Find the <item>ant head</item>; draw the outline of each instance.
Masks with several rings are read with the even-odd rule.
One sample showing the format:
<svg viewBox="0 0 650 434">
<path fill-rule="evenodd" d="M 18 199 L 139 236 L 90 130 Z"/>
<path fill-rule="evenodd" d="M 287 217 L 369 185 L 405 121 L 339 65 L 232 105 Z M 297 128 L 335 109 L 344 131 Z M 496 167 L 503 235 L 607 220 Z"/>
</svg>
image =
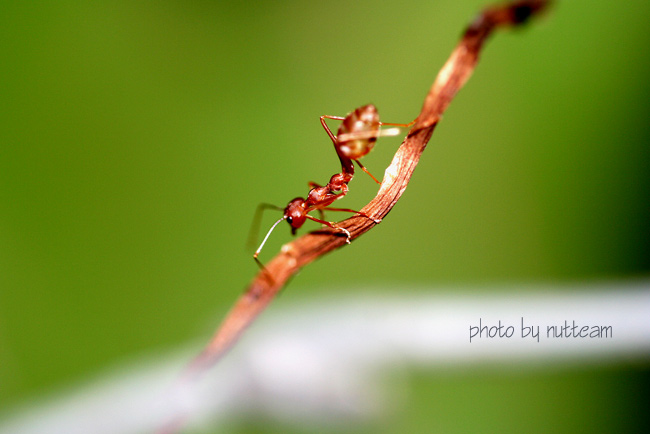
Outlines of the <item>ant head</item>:
<svg viewBox="0 0 650 434">
<path fill-rule="evenodd" d="M 284 215 L 292 230 L 292 234 L 296 235 L 295 234 L 296 230 L 302 226 L 306 222 L 305 201 L 303 198 L 296 198 L 290 202 L 284 210 Z"/>
</svg>

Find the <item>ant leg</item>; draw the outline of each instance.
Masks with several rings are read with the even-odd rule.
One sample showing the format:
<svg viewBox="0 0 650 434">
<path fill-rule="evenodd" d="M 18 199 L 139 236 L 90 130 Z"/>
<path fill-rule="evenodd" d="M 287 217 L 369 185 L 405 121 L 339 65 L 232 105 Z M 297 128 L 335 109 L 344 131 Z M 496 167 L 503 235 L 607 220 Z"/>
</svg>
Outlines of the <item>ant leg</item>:
<svg viewBox="0 0 650 434">
<path fill-rule="evenodd" d="M 381 137 L 398 136 L 401 132 L 401 128 L 387 128 L 389 129 L 378 130 L 358 131 L 341 134 L 336 138 L 340 142 L 345 142 L 353 140 L 362 140 L 375 139 Z"/>
<path fill-rule="evenodd" d="M 400 135 L 400 128 L 388 128 L 390 129 L 378 130 L 358 131 L 342 134 L 336 137 L 338 142 L 344 142 L 354 140 L 360 140 L 375 139 L 381 137 Z M 379 122 L 379 126 L 392 126 L 404 128 L 407 128 L 415 124 L 417 118 L 407 124 L 401 123 L 393 123 Z"/>
<path fill-rule="evenodd" d="M 379 126 L 394 126 L 399 128 L 391 128 L 380 130 L 375 130 L 351 132 L 339 135 L 336 139 L 340 142 L 344 142 L 354 140 L 362 140 L 380 138 L 378 137 L 394 136 L 399 135 L 401 131 L 400 128 L 407 128 L 415 124 L 417 118 L 407 124 L 401 123 L 391 123 L 379 122 Z"/>
<path fill-rule="evenodd" d="M 359 161 L 360 160 L 354 160 L 364 172 L 368 174 L 377 184 L 381 184 L 381 182 L 376 179 Z"/>
<path fill-rule="evenodd" d="M 327 125 L 325 121 L 325 118 L 329 119 L 338 120 L 343 120 L 346 118 L 337 116 L 324 115 L 320 117 L 321 124 L 326 131 L 326 132 L 333 142 L 335 146 L 338 144 L 337 138 L 336 138 Z"/>
<path fill-rule="evenodd" d="M 284 209 L 275 205 L 267 203 L 260 203 L 257 207 L 253 220 L 250 227 L 248 236 L 246 244 L 246 248 L 249 250 L 253 249 L 257 241 L 257 237 L 259 232 L 261 220 L 264 211 L 268 209 L 272 209 L 276 210 L 283 211 Z"/>
<path fill-rule="evenodd" d="M 407 124 L 399 123 L 392 123 L 380 122 L 380 125 L 396 126 L 397 127 L 407 128 L 410 127 L 416 123 L 417 118 Z"/>
<path fill-rule="evenodd" d="M 325 225 L 333 229 L 343 231 L 346 235 L 346 244 L 350 244 L 351 235 L 349 231 L 346 229 L 342 227 L 337 226 L 335 223 L 326 221 L 324 220 L 318 219 L 309 215 L 306 215 L 307 218 L 311 220 Z"/>
<path fill-rule="evenodd" d="M 367 218 L 371 220 L 376 224 L 377 224 L 381 223 L 381 219 L 378 220 L 370 216 L 363 212 L 345 208 L 339 208 L 325 207 L 327 208 L 322 208 L 329 211 L 335 211 L 348 212 L 355 213 L 363 217 Z"/>
<path fill-rule="evenodd" d="M 308 185 L 310 189 L 322 187 L 321 185 L 316 183 L 312 181 L 310 181 L 309 180 Z"/>
</svg>

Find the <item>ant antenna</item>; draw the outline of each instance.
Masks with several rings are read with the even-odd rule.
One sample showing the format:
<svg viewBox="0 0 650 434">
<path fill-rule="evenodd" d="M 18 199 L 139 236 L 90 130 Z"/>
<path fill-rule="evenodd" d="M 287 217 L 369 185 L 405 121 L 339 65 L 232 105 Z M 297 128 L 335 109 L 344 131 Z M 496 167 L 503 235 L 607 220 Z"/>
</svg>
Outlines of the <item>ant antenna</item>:
<svg viewBox="0 0 650 434">
<path fill-rule="evenodd" d="M 271 233 L 274 229 L 279 223 L 287 218 L 287 216 L 284 216 L 275 222 L 266 235 L 261 244 L 256 251 L 253 256 L 256 261 L 258 259 L 257 258 L 267 240 Z"/>
</svg>

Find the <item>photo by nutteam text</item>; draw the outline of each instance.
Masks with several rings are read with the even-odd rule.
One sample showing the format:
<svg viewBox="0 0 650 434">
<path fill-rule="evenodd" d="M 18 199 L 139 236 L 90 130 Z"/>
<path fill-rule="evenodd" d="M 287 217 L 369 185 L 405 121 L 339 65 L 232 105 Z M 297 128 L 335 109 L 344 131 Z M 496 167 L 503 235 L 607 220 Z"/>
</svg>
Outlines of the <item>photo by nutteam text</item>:
<svg viewBox="0 0 650 434">
<path fill-rule="evenodd" d="M 569 321 L 565 320 L 563 325 L 552 325 L 546 326 L 546 338 L 606 338 L 604 339 L 613 338 L 613 330 L 612 326 L 596 325 L 592 326 L 576 324 L 575 320 Z M 495 325 L 484 324 L 480 317 L 478 326 L 472 325 L 469 326 L 469 338 L 471 343 L 473 339 L 480 338 L 505 338 L 509 339 L 515 336 L 515 326 L 503 324 L 500 319 Z M 520 337 L 524 339 L 529 337 L 540 341 L 540 326 L 536 325 L 526 325 L 523 317 L 521 318 Z"/>
</svg>

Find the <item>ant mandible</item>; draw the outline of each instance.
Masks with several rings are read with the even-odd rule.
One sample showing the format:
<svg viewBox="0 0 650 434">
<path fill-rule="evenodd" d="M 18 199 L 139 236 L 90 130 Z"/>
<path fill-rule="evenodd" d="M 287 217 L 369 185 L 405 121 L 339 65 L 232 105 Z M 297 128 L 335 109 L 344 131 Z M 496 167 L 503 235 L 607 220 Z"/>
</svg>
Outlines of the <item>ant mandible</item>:
<svg viewBox="0 0 650 434">
<path fill-rule="evenodd" d="M 335 201 L 346 195 L 348 191 L 348 184 L 354 176 L 354 160 L 375 182 L 380 183 L 358 160 L 371 151 L 378 137 L 399 134 L 399 127 L 381 131 L 379 126 L 386 125 L 404 127 L 410 127 L 415 121 L 408 124 L 383 123 L 379 121 L 379 117 L 375 105 L 369 104 L 356 109 L 345 117 L 332 116 L 326 115 L 320 117 L 321 124 L 332 141 L 342 166 L 341 173 L 333 175 L 325 186 L 321 186 L 313 182 L 309 182 L 310 190 L 306 199 L 299 197 L 294 199 L 283 209 L 274 205 L 264 203 L 259 205 L 255 221 L 261 217 L 260 212 L 270 208 L 283 211 L 283 216 L 273 224 L 253 256 L 257 263 L 264 268 L 259 261 L 258 256 L 271 233 L 279 223 L 285 220 L 289 223 L 293 235 L 308 219 L 325 225 L 333 229 L 343 232 L 346 236 L 346 244 L 350 243 L 351 234 L 347 229 L 337 226 L 336 223 L 313 217 L 309 213 L 317 209 L 324 218 L 324 211 L 339 211 L 355 213 L 379 223 L 380 222 L 361 212 L 345 208 L 333 208 L 329 206 Z M 339 127 L 336 137 L 331 131 L 325 122 L 325 118 L 343 121 Z"/>
</svg>

